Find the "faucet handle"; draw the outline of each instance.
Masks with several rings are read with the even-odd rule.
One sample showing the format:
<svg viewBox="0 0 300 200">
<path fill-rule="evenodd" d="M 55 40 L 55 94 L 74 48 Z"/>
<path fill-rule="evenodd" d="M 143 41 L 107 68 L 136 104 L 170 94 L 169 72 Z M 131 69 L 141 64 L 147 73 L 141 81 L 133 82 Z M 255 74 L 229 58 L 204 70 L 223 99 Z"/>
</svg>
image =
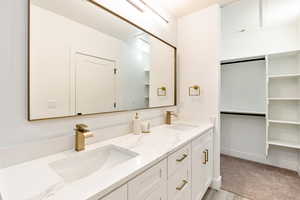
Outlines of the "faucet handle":
<svg viewBox="0 0 300 200">
<path fill-rule="evenodd" d="M 173 116 L 177 117 L 178 116 L 176 112 L 174 111 L 168 111 L 166 112 Z"/>
<path fill-rule="evenodd" d="M 89 127 L 88 126 L 84 124 L 76 124 L 76 129 L 75 130 L 84 132 L 88 132 L 90 130 L 86 129 Z"/>
</svg>

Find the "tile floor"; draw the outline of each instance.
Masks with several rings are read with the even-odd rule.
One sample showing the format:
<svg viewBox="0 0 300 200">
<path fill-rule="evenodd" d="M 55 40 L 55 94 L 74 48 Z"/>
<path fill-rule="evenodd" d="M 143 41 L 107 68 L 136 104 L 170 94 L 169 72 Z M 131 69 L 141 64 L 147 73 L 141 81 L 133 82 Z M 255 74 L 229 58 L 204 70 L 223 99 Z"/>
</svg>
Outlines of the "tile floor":
<svg viewBox="0 0 300 200">
<path fill-rule="evenodd" d="M 223 190 L 219 190 L 219 191 L 217 190 L 209 189 L 208 192 L 207 192 L 202 200 L 250 200 L 245 198 L 244 198 L 240 196 L 234 194 Z"/>
</svg>

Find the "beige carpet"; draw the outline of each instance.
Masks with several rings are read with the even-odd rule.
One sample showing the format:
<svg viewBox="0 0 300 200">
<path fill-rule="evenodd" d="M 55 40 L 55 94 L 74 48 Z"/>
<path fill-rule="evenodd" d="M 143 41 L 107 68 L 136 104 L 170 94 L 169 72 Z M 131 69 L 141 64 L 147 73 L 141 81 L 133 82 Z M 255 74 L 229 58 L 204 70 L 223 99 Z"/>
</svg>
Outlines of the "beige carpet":
<svg viewBox="0 0 300 200">
<path fill-rule="evenodd" d="M 232 192 L 252 200 L 300 200 L 300 178 L 296 172 L 291 171 L 270 166 L 260 164 L 231 157 L 222 155 L 221 158 L 221 167 L 222 181 L 223 185 L 221 189 Z"/>
<path fill-rule="evenodd" d="M 217 190 L 209 189 L 205 195 L 202 200 L 249 200 L 247 199 L 242 197 L 226 191 L 221 190 Z"/>
</svg>

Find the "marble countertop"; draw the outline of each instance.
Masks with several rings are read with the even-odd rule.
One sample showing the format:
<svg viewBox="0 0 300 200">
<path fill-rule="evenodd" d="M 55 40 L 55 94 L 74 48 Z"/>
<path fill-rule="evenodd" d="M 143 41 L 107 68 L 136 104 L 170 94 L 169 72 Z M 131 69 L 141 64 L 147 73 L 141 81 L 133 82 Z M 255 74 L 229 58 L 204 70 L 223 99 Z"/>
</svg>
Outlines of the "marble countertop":
<svg viewBox="0 0 300 200">
<path fill-rule="evenodd" d="M 21 164 L 0 170 L 0 184 L 1 200 L 39 200 L 43 199 L 54 200 L 70 199 L 75 200 L 84 200 L 82 199 L 97 200 L 114 189 L 124 184 L 147 169 L 154 165 L 208 130 L 213 128 L 213 124 L 203 123 L 188 131 L 183 131 L 168 128 L 168 124 L 152 128 L 151 133 L 149 134 L 136 135 L 130 134 L 87 146 L 85 152 L 107 145 L 113 145 L 122 147 L 138 153 L 138 156 L 123 163 L 103 173 L 96 172 L 87 177 L 71 183 L 64 183 L 61 177 L 58 176 L 49 166 L 50 163 L 78 153 L 72 150 L 49 156 Z M 80 161 L 77 163 L 80 165 Z"/>
</svg>

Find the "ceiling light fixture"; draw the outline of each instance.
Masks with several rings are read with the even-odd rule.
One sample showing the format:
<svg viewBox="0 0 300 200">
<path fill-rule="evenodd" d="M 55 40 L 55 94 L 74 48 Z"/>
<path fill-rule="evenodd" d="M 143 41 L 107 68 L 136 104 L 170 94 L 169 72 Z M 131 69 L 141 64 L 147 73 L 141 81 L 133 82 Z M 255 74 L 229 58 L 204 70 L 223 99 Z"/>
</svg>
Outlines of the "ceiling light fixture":
<svg viewBox="0 0 300 200">
<path fill-rule="evenodd" d="M 134 1 L 130 0 L 125 0 L 134 7 L 141 12 L 144 12 L 144 10 L 139 7 Z"/>
<path fill-rule="evenodd" d="M 168 23 L 170 22 L 166 19 L 157 11 L 147 3 L 143 0 L 138 0 L 142 3 L 155 14 L 158 16 L 167 23 Z"/>
</svg>

